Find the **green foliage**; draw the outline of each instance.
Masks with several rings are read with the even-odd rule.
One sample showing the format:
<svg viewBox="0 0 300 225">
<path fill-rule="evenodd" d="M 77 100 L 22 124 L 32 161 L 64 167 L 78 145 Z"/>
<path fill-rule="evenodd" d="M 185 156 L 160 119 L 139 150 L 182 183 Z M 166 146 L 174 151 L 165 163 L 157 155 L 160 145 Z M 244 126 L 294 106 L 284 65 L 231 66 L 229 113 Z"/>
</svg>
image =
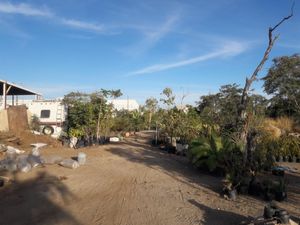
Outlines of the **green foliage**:
<svg viewBox="0 0 300 225">
<path fill-rule="evenodd" d="M 146 119 L 148 122 L 148 129 L 151 129 L 151 127 L 155 127 L 155 124 L 152 123 L 153 116 L 157 109 L 158 105 L 158 101 L 154 98 L 148 98 L 147 100 L 146 98 L 145 107 L 145 111 L 144 111 Z"/>
<path fill-rule="evenodd" d="M 173 93 L 172 89 L 167 87 L 168 88 L 165 88 L 161 94 L 164 97 L 159 100 L 163 102 L 163 104 L 164 104 L 168 107 L 170 108 L 171 107 L 174 105 L 175 97 L 173 94 Z"/>
<path fill-rule="evenodd" d="M 69 131 L 69 136 L 72 137 L 78 137 L 76 138 L 83 136 L 84 135 L 84 131 L 79 129 L 74 128 L 70 128 Z"/>
<path fill-rule="evenodd" d="M 40 131 L 40 122 L 39 118 L 35 115 L 34 114 L 31 118 L 30 125 L 30 129 L 31 129 L 35 131 Z"/>
<path fill-rule="evenodd" d="M 200 132 L 202 128 L 202 124 L 201 120 L 197 111 L 194 107 L 190 106 L 183 107 L 179 108 L 175 106 L 175 96 L 170 88 L 165 88 L 162 93 L 165 98 L 160 99 L 167 108 L 162 109 L 162 108 L 157 111 L 155 117 L 156 124 L 159 126 L 160 131 L 166 135 L 166 136 L 179 138 L 182 143 L 188 143 L 199 136 Z"/>
<path fill-rule="evenodd" d="M 199 102 L 197 102 L 197 108 L 204 123 L 211 127 L 216 125 L 219 126 L 221 131 L 226 133 L 235 132 L 238 111 L 241 98 L 242 90 L 237 84 L 231 84 L 229 85 L 225 85 L 220 88 L 218 93 L 204 96 L 201 97 Z M 264 115 L 267 103 L 266 99 L 260 95 L 250 95 L 247 110 L 249 114 L 256 116 L 260 116 Z M 253 118 L 254 122 L 256 120 Z"/>
<path fill-rule="evenodd" d="M 137 131 L 145 129 L 146 127 L 145 117 L 143 116 L 142 112 L 138 110 L 131 111 L 125 110 L 121 110 L 123 111 L 115 112 L 114 122 L 113 125 L 112 130 L 120 132 L 123 131 L 123 132 L 132 131 Z"/>
<path fill-rule="evenodd" d="M 211 172 L 215 171 L 216 169 L 219 165 L 220 153 L 221 139 L 212 136 L 208 138 L 204 137 L 200 138 L 197 140 L 192 142 L 189 154 L 189 156 L 193 165 L 197 167 L 207 169 Z"/>
<path fill-rule="evenodd" d="M 287 136 L 285 135 L 278 138 L 277 139 L 271 138 L 265 135 L 260 137 L 253 154 L 254 160 L 258 169 L 270 169 L 273 164 L 272 156 L 278 158 L 279 156 L 286 157 L 300 156 L 300 139 L 296 137 L 292 136 Z"/>
<path fill-rule="evenodd" d="M 75 137 L 83 136 L 90 137 L 95 136 L 98 138 L 101 134 L 105 136 L 109 133 L 111 128 L 113 124 L 112 115 L 113 110 L 112 105 L 108 104 L 106 98 L 110 96 L 115 98 L 123 94 L 119 90 L 108 90 L 100 89 L 102 90 L 89 94 L 77 92 L 72 92 L 66 95 L 63 101 L 68 107 L 68 119 L 67 117 L 68 134 L 71 136 L 77 136 Z"/>
<path fill-rule="evenodd" d="M 283 151 L 282 153 L 286 153 L 282 155 L 284 156 L 290 156 L 288 157 L 296 156 L 300 156 L 300 139 L 296 137 L 292 136 L 285 136 L 281 137 L 279 141 L 280 141 L 280 146 Z"/>
<path fill-rule="evenodd" d="M 264 82 L 264 88 L 266 93 L 274 96 L 270 99 L 269 115 L 276 117 L 285 115 L 290 116 L 294 116 L 299 115 L 300 111 L 300 101 L 299 103 L 300 95 L 300 56 L 296 54 L 291 56 L 284 56 L 273 59 L 273 64 L 269 70 L 267 75 L 263 78 Z"/>
</svg>

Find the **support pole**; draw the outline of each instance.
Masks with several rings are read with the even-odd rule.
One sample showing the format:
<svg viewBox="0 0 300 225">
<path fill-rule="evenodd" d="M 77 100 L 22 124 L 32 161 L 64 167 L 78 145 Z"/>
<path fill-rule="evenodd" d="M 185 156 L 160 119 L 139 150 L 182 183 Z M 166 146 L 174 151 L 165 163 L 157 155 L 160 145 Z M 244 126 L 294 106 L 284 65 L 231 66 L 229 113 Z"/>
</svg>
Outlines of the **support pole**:
<svg viewBox="0 0 300 225">
<path fill-rule="evenodd" d="M 6 109 L 7 100 L 6 93 L 6 87 L 7 85 L 5 81 L 3 84 L 3 109 Z"/>
</svg>

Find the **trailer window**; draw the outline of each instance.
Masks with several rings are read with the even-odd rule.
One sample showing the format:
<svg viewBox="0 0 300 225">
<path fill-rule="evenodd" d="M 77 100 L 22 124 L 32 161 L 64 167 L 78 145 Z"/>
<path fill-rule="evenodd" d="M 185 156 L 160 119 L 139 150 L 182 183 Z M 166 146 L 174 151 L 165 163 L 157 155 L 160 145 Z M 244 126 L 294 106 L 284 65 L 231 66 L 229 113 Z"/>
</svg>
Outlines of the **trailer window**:
<svg viewBox="0 0 300 225">
<path fill-rule="evenodd" d="M 49 118 L 50 116 L 50 110 L 41 110 L 41 113 L 40 118 Z"/>
</svg>

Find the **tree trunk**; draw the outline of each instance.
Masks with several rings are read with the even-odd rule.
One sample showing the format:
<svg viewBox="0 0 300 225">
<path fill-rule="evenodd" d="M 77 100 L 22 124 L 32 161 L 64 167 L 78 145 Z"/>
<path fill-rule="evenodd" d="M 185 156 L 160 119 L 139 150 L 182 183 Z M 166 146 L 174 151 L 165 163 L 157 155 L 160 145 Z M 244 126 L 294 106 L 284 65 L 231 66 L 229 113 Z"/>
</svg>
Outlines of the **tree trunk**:
<svg viewBox="0 0 300 225">
<path fill-rule="evenodd" d="M 149 113 L 148 127 L 148 130 L 152 129 L 151 128 L 152 114 L 151 110 Z"/>
<path fill-rule="evenodd" d="M 268 36 L 269 40 L 268 45 L 265 51 L 262 59 L 258 65 L 249 79 L 247 77 L 241 98 L 240 104 L 238 109 L 238 113 L 236 123 L 236 127 L 239 134 L 239 140 L 242 146 L 242 149 L 241 149 L 244 153 L 244 162 L 243 160 L 244 165 L 246 164 L 249 152 L 249 151 L 254 148 L 247 143 L 247 139 L 249 131 L 249 118 L 246 111 L 248 104 L 248 93 L 250 89 L 252 84 L 257 78 L 258 73 L 262 68 L 265 63 L 268 59 L 270 53 L 276 40 L 277 40 L 279 36 L 278 35 L 273 38 L 273 31 L 277 28 L 285 21 L 289 19 L 293 16 L 293 12 L 294 4 L 293 4 L 291 9 L 291 13 L 289 16 L 285 17 L 278 23 L 273 27 L 270 27 L 268 32 Z"/>
<path fill-rule="evenodd" d="M 97 143 L 99 143 L 100 135 L 100 126 L 101 112 L 101 106 L 100 104 L 99 111 L 97 120 L 97 124 L 96 137 Z"/>
</svg>

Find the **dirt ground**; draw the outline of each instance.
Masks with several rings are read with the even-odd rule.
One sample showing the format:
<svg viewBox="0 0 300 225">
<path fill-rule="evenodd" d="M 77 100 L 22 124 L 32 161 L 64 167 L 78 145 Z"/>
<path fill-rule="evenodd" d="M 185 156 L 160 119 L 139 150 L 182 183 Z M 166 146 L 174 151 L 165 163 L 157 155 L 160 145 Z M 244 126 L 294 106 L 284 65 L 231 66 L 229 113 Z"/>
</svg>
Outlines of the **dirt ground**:
<svg viewBox="0 0 300 225">
<path fill-rule="evenodd" d="M 66 224 L 83 225 L 148 225 L 184 225 L 201 224 L 205 225 L 232 224 L 239 224 L 252 218 L 262 215 L 264 206 L 267 202 L 248 196 L 239 196 L 236 202 L 226 200 L 220 196 L 221 184 L 221 178 L 208 175 L 194 169 L 189 165 L 184 157 L 168 154 L 158 149 L 152 148 L 141 138 L 131 138 L 119 143 L 73 150 L 55 146 L 49 147 L 41 150 L 42 155 L 58 155 L 68 158 L 76 156 L 79 151 L 87 153 L 87 164 L 73 170 L 56 165 L 49 165 L 40 168 L 36 168 L 28 173 L 4 174 L 0 175 L 12 177 L 13 181 L 0 189 L 0 225 Z M 291 192 L 287 201 L 279 204 L 295 216 L 300 217 L 300 173 L 294 173 L 289 187 Z"/>
</svg>

